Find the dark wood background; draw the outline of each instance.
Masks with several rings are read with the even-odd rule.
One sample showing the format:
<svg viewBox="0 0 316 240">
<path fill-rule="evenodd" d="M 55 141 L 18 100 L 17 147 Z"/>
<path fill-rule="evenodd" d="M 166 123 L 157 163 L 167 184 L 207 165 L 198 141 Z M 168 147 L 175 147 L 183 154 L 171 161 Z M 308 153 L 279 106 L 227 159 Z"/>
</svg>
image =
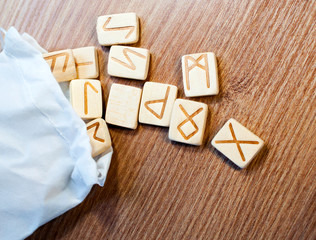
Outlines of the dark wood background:
<svg viewBox="0 0 316 240">
<path fill-rule="evenodd" d="M 131 1 L 117 0 L 108 1 L 60 0 L 49 1 L 33 0 L 23 1 L 5 0 L 0 3 L 0 24 L 5 28 L 14 25 L 21 32 L 25 31 L 34 36 L 43 47 L 51 51 L 93 45 L 99 47 L 101 77 L 106 99 L 111 83 L 116 82 L 142 87 L 143 82 L 110 77 L 105 73 L 109 48 L 98 46 L 95 28 L 98 15 L 126 12 L 136 12 L 141 21 L 141 40 L 132 46 L 148 48 L 152 55 L 148 81 L 169 83 L 179 86 L 179 97 L 184 97 L 181 68 L 181 56 L 190 53 L 211 51 L 218 55 L 220 90 L 219 96 L 193 98 L 208 104 L 210 112 L 206 129 L 204 146 L 198 147 L 169 142 L 168 129 L 141 124 L 136 131 L 109 126 L 115 151 L 106 183 L 103 188 L 95 186 L 82 204 L 38 229 L 29 239 L 222 239 L 316 239 L 316 170 L 315 166 L 316 142 L 316 56 L 316 1 L 275 0 L 271 1 L 239 0 L 180 1 L 136 0 Z M 266 146 L 247 169 L 239 170 L 211 146 L 210 140 L 230 117 L 235 118 L 265 141 Z"/>
</svg>

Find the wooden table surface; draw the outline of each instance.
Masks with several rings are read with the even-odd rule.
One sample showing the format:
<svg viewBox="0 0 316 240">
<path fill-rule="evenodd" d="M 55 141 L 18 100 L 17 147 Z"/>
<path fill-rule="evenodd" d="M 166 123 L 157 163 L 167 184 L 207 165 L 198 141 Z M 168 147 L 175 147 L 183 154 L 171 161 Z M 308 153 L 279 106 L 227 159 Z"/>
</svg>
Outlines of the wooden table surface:
<svg viewBox="0 0 316 240">
<path fill-rule="evenodd" d="M 106 70 L 109 47 L 99 47 L 95 28 L 98 15 L 135 11 L 140 18 L 141 28 L 141 40 L 132 46 L 148 48 L 152 57 L 148 81 L 168 83 L 179 86 L 179 97 L 184 98 L 181 67 L 181 56 L 190 53 L 212 51 L 218 56 L 220 92 L 217 96 L 190 98 L 208 104 L 209 113 L 203 146 L 199 147 L 170 142 L 168 138 L 168 129 L 140 124 L 136 131 L 110 126 L 114 149 L 114 153 L 107 180 L 103 188 L 95 186 L 84 202 L 72 210 L 39 228 L 29 239 L 222 239 L 316 239 L 316 170 L 315 166 L 316 144 L 316 0 L 275 0 L 269 1 L 241 0 L 177 1 L 139 0 L 125 1 L 121 0 L 105 1 L 63 0 L 45 1 L 37 0 L 19 1 L 7 0 L 0 3 L 0 23 L 5 29 L 13 25 L 21 32 L 25 31 L 34 36 L 42 46 L 50 51 L 93 45 L 98 46 L 101 78 L 106 98 L 113 82 L 142 87 L 144 82 L 109 77 Z M 210 145 L 210 141 L 227 120 L 232 116 L 265 141 L 266 146 L 246 169 L 240 171 Z"/>
</svg>

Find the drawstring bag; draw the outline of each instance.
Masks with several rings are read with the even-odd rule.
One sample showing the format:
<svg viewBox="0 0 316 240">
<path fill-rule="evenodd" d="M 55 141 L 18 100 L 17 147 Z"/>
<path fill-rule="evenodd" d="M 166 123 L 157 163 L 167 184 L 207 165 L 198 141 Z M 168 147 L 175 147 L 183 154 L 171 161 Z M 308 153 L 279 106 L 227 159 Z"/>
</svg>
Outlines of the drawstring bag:
<svg viewBox="0 0 316 240">
<path fill-rule="evenodd" d="M 51 72 L 49 67 L 42 57 L 41 52 L 34 47 L 19 34 L 15 28 L 11 27 L 7 32 L 1 29 L 5 36 L 5 41 L 0 33 L 2 51 L 0 55 L 0 188 L 0 240 L 6 240 L 23 239 L 30 235 L 40 226 L 77 205 L 84 200 L 94 184 L 104 185 L 112 154 L 112 149 L 95 160 L 91 156 L 91 148 L 85 124 L 74 111 Z"/>
</svg>

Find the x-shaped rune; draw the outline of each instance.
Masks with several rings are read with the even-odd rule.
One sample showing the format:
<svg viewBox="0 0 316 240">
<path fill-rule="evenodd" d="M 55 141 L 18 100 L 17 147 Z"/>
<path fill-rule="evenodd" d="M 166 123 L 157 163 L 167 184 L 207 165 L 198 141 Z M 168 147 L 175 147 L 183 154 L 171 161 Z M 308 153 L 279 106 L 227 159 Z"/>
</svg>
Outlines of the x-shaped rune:
<svg viewBox="0 0 316 240">
<path fill-rule="evenodd" d="M 185 140 L 187 140 L 189 139 L 197 133 L 199 129 L 195 122 L 193 121 L 193 117 L 194 117 L 200 113 L 203 109 L 204 108 L 200 108 L 192 114 L 190 115 L 188 114 L 181 104 L 179 106 L 182 111 L 187 118 L 182 122 L 179 124 L 177 128 L 178 130 Z M 181 127 L 188 122 L 189 120 L 191 124 L 192 124 L 195 129 L 192 133 L 187 136 L 182 130 Z"/>
<path fill-rule="evenodd" d="M 231 143 L 236 143 L 237 147 L 238 150 L 242 159 L 242 161 L 246 161 L 242 150 L 240 146 L 240 144 L 259 144 L 259 142 L 258 141 L 242 140 L 237 140 L 234 130 L 231 123 L 229 123 L 229 126 L 231 134 L 233 138 L 233 140 L 216 140 L 215 142 L 216 144 Z"/>
</svg>

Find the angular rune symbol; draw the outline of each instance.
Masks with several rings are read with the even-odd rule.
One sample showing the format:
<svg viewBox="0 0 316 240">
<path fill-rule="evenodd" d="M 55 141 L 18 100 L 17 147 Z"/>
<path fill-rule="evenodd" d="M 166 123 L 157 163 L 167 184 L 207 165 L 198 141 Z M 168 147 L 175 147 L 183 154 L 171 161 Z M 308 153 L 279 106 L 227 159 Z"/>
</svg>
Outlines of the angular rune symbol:
<svg viewBox="0 0 316 240">
<path fill-rule="evenodd" d="M 114 61 L 115 61 L 120 64 L 132 70 L 136 70 L 136 66 L 135 65 L 131 60 L 128 54 L 128 52 L 137 56 L 141 58 L 146 59 L 146 56 L 143 55 L 137 52 L 127 48 L 124 48 L 123 51 L 123 53 L 129 64 L 126 63 L 116 58 L 112 57 L 110 58 Z"/>
<path fill-rule="evenodd" d="M 95 123 L 87 127 L 87 131 L 88 130 L 95 127 L 93 138 L 98 141 L 103 142 L 105 142 L 105 140 L 96 136 L 97 133 L 99 128 L 100 124 L 99 122 L 95 122 Z"/>
<path fill-rule="evenodd" d="M 194 122 L 193 118 L 200 113 L 203 109 L 204 108 L 200 108 L 193 113 L 194 114 L 189 115 L 186 111 L 181 104 L 179 106 L 182 111 L 187 118 L 179 124 L 177 128 L 180 133 L 185 140 L 187 140 L 194 136 L 197 133 L 199 129 L 195 122 Z M 181 128 L 185 123 L 190 122 L 193 126 L 195 129 L 191 134 L 187 135 L 183 132 Z"/>
<path fill-rule="evenodd" d="M 87 116 L 88 112 L 88 95 L 87 97 L 88 86 L 90 86 L 94 92 L 98 93 L 98 90 L 89 82 L 85 82 L 84 87 L 84 112 Z"/>
<path fill-rule="evenodd" d="M 209 70 L 207 54 L 203 54 L 196 59 L 191 56 L 186 56 L 184 57 L 185 65 L 185 71 L 186 85 L 188 90 L 190 90 L 189 73 L 193 68 L 198 67 L 205 71 L 206 77 L 206 82 L 207 88 L 210 88 L 210 83 Z M 205 64 L 205 65 L 200 64 L 200 61 L 203 60 L 204 58 Z M 189 60 L 193 62 L 193 63 L 189 68 Z"/>
<path fill-rule="evenodd" d="M 242 140 L 237 140 L 233 127 L 231 123 L 229 123 L 229 126 L 230 130 L 233 140 L 216 140 L 215 143 L 217 144 L 234 143 L 236 144 L 237 148 L 242 159 L 242 161 L 246 161 L 245 157 L 242 150 L 240 146 L 240 144 L 259 144 L 259 142 L 258 141 Z"/>
<path fill-rule="evenodd" d="M 135 28 L 134 26 L 117 27 L 113 28 L 107 28 L 107 26 L 111 20 L 113 18 L 109 17 L 104 24 L 102 28 L 105 31 L 116 31 L 129 30 L 129 31 L 125 37 L 126 40 L 130 35 L 131 35 Z"/>
<path fill-rule="evenodd" d="M 149 101 L 145 102 L 144 107 L 145 105 L 145 108 L 149 111 L 155 116 L 159 119 L 163 119 L 162 118 L 164 114 L 165 109 L 170 90 L 170 86 L 168 86 L 166 92 L 164 99 L 154 100 Z M 163 103 L 162 108 L 160 114 L 157 114 L 153 109 L 149 107 L 150 104 L 161 103 L 161 102 Z"/>
<path fill-rule="evenodd" d="M 46 60 L 52 59 L 51 68 L 52 73 L 55 67 L 56 61 L 56 59 L 59 57 L 65 56 L 65 59 L 63 67 L 62 72 L 65 72 L 66 71 L 69 58 L 69 53 L 67 52 L 63 52 L 65 53 L 60 53 L 50 56 L 44 57 L 45 61 Z"/>
</svg>

